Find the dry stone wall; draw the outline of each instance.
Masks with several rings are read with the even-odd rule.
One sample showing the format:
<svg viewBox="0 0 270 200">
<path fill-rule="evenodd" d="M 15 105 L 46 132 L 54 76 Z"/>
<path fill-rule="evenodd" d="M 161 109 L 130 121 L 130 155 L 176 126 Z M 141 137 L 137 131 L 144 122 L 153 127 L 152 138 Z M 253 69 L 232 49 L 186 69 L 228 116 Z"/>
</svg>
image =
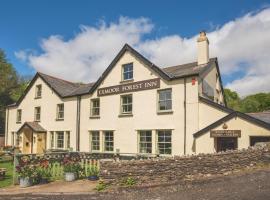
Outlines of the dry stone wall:
<svg viewBox="0 0 270 200">
<path fill-rule="evenodd" d="M 270 163 L 270 151 L 267 149 L 248 149 L 246 150 L 225 152 L 214 154 L 202 154 L 185 157 L 161 158 L 156 158 L 125 161 L 101 161 L 101 165 L 100 177 L 107 183 L 116 184 L 120 184 L 129 178 L 135 180 L 137 184 L 157 184 L 178 181 L 187 178 L 202 176 L 207 176 L 223 174 L 227 174 L 237 170 L 253 167 L 257 165 L 268 164 Z"/>
</svg>

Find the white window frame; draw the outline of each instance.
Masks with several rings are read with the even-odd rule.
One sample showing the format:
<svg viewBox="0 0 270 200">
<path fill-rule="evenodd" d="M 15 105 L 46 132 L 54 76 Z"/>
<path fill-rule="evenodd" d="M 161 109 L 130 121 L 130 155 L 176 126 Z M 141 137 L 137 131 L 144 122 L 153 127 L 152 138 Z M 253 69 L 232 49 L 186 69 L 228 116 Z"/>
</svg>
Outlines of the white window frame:
<svg viewBox="0 0 270 200">
<path fill-rule="evenodd" d="M 96 99 L 91 99 L 90 106 L 90 116 L 93 117 L 99 117 L 100 115 L 100 99 L 98 98 L 94 98 Z M 98 111 L 98 116 L 97 114 L 93 114 L 95 113 L 94 110 L 97 109 Z M 96 102 L 98 102 L 98 106 L 93 104 Z"/>
<path fill-rule="evenodd" d="M 164 89 L 158 90 L 158 112 L 165 112 L 172 111 L 172 105 L 173 107 L 172 103 L 173 105 L 172 99 L 172 89 L 170 88 L 166 89 Z M 165 91 L 170 91 L 171 97 L 169 98 L 166 97 L 166 95 L 165 95 L 165 99 L 160 99 L 161 93 L 163 92 L 167 92 Z M 171 108 L 161 109 L 160 110 L 161 106 L 160 107 L 161 103 L 162 102 L 166 102 L 164 103 L 170 102 Z"/>
<path fill-rule="evenodd" d="M 38 106 L 34 108 L 34 121 L 40 122 L 41 120 L 41 108 L 42 107 Z M 39 108 L 39 113 L 37 112 L 38 110 Z M 37 117 L 38 116 L 40 117 Z"/>
<path fill-rule="evenodd" d="M 122 95 L 120 96 L 121 106 L 121 114 L 132 114 L 133 110 L 133 95 L 131 94 L 125 94 L 127 95 Z M 131 102 L 123 103 L 124 98 L 125 98 L 127 97 L 131 97 Z M 127 106 L 127 107 L 131 106 L 131 111 L 124 111 L 124 107 Z"/>
<path fill-rule="evenodd" d="M 138 152 L 141 154 L 152 154 L 153 152 L 153 137 L 152 130 L 139 130 L 138 133 Z M 151 142 L 147 141 L 147 137 L 148 138 L 150 137 L 145 134 L 148 134 L 150 131 Z M 148 145 L 150 144 L 150 148 L 151 152 L 147 152 L 148 147 L 149 149 L 149 147 Z M 146 148 L 146 152 L 144 152 L 143 153 L 142 148 Z M 143 141 L 141 140 L 142 138 L 143 136 L 145 140 Z M 141 147 L 141 146 L 145 146 L 146 147 Z M 144 136 L 141 135 L 146 135 Z"/>
<path fill-rule="evenodd" d="M 61 104 L 57 104 L 57 114 L 56 119 L 59 120 L 64 120 L 64 103 L 59 103 Z M 62 110 L 59 109 L 62 107 Z M 62 116 L 59 115 L 63 114 L 62 115 Z"/>
<path fill-rule="evenodd" d="M 104 140 L 103 145 L 103 149 L 104 147 L 103 151 L 106 152 L 114 152 L 114 131 L 106 130 L 108 131 L 103 131 L 103 142 Z M 112 133 L 112 138 L 111 136 L 108 138 L 112 139 L 111 138 L 113 139 L 108 141 L 106 139 L 106 133 Z M 106 143 L 111 143 L 113 144 L 108 146 L 110 147 L 112 146 L 112 150 L 106 150 Z"/>
<path fill-rule="evenodd" d="M 156 148 L 157 148 L 156 150 L 157 154 L 164 155 L 172 155 L 172 148 L 173 148 L 172 145 L 172 130 L 165 129 L 167 130 L 156 130 Z M 162 141 L 164 142 L 159 142 L 159 133 L 165 133 L 168 132 L 170 133 L 170 142 Z M 161 153 L 160 151 L 159 144 L 170 144 L 170 150 L 171 152 L 169 153 Z M 165 149 L 166 151 L 166 148 L 162 148 Z"/>
<path fill-rule="evenodd" d="M 90 152 L 100 152 L 101 150 L 101 142 L 100 131 L 94 130 L 92 131 L 90 131 Z M 95 139 L 94 141 L 93 135 L 96 134 L 97 134 L 98 138 L 98 140 Z M 95 146 L 95 147 L 97 146 L 100 148 L 96 149 L 92 148 Z M 98 144 L 93 145 L 94 142 Z"/>
<path fill-rule="evenodd" d="M 63 131 L 57 131 L 55 132 L 56 136 L 56 146 L 55 144 L 56 148 L 57 149 L 65 149 L 65 132 Z M 59 147 L 58 145 L 59 145 L 59 136 L 61 132 L 61 136 L 63 133 L 63 137 L 64 138 L 60 139 L 62 141 L 63 145 L 63 147 Z"/>
<path fill-rule="evenodd" d="M 134 71 L 133 63 L 127 63 L 123 65 L 122 66 L 122 81 L 126 81 L 133 80 L 134 74 L 133 75 Z M 132 66 L 132 67 L 131 71 L 129 68 L 126 72 L 125 69 L 127 67 L 129 67 Z M 128 74 L 128 78 L 125 79 L 125 74 Z"/>
<path fill-rule="evenodd" d="M 36 84 L 35 98 L 41 98 L 42 96 L 42 86 L 43 85 L 39 84 L 37 86 Z"/>
</svg>

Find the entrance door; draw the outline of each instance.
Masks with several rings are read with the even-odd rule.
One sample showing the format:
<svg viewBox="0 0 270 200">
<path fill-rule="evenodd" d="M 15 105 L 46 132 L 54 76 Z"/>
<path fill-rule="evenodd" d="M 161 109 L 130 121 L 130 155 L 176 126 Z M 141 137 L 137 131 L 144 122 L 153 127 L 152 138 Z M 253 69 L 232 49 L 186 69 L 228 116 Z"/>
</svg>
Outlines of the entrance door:
<svg viewBox="0 0 270 200">
<path fill-rule="evenodd" d="M 217 152 L 229 150 L 233 150 L 237 149 L 237 137 L 217 137 Z"/>
<path fill-rule="evenodd" d="M 28 154 L 32 153 L 32 138 L 33 134 L 31 130 L 29 129 L 25 129 L 23 133 L 23 146 L 22 153 Z"/>
</svg>

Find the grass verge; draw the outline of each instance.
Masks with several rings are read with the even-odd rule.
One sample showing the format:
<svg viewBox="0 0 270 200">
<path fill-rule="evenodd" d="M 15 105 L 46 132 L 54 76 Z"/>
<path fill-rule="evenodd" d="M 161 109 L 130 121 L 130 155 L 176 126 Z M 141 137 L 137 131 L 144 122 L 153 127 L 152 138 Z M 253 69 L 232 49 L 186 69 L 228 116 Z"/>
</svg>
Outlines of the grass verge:
<svg viewBox="0 0 270 200">
<path fill-rule="evenodd" d="M 4 162 L 0 163 L 0 168 L 6 168 L 7 170 L 6 175 L 4 180 L 0 180 L 0 188 L 6 187 L 12 185 L 13 181 L 13 163 L 9 161 L 10 162 Z"/>
</svg>

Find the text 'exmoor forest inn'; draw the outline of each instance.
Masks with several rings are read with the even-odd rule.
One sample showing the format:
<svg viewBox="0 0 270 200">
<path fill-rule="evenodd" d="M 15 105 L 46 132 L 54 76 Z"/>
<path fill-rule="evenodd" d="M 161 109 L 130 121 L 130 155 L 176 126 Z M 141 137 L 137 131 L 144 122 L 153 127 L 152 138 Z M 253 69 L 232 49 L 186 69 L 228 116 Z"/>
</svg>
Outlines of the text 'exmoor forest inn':
<svg viewBox="0 0 270 200">
<path fill-rule="evenodd" d="M 270 141 L 270 121 L 257 115 L 249 115 L 229 109 L 226 105 L 221 77 L 217 58 L 209 58 L 209 42 L 205 32 L 201 32 L 197 40 L 198 54 L 195 62 L 168 67 L 164 66 L 158 67 L 126 43 L 97 81 L 93 83 L 84 84 L 71 82 L 64 80 L 39 72 L 34 77 L 23 94 L 16 103 L 6 107 L 5 144 L 19 147 L 22 153 L 41 153 L 49 149 L 66 149 L 77 151 L 99 153 L 118 153 L 172 155 L 180 155 L 204 153 L 211 153 L 233 149 L 242 149 L 253 145 L 257 142 Z"/>
</svg>

